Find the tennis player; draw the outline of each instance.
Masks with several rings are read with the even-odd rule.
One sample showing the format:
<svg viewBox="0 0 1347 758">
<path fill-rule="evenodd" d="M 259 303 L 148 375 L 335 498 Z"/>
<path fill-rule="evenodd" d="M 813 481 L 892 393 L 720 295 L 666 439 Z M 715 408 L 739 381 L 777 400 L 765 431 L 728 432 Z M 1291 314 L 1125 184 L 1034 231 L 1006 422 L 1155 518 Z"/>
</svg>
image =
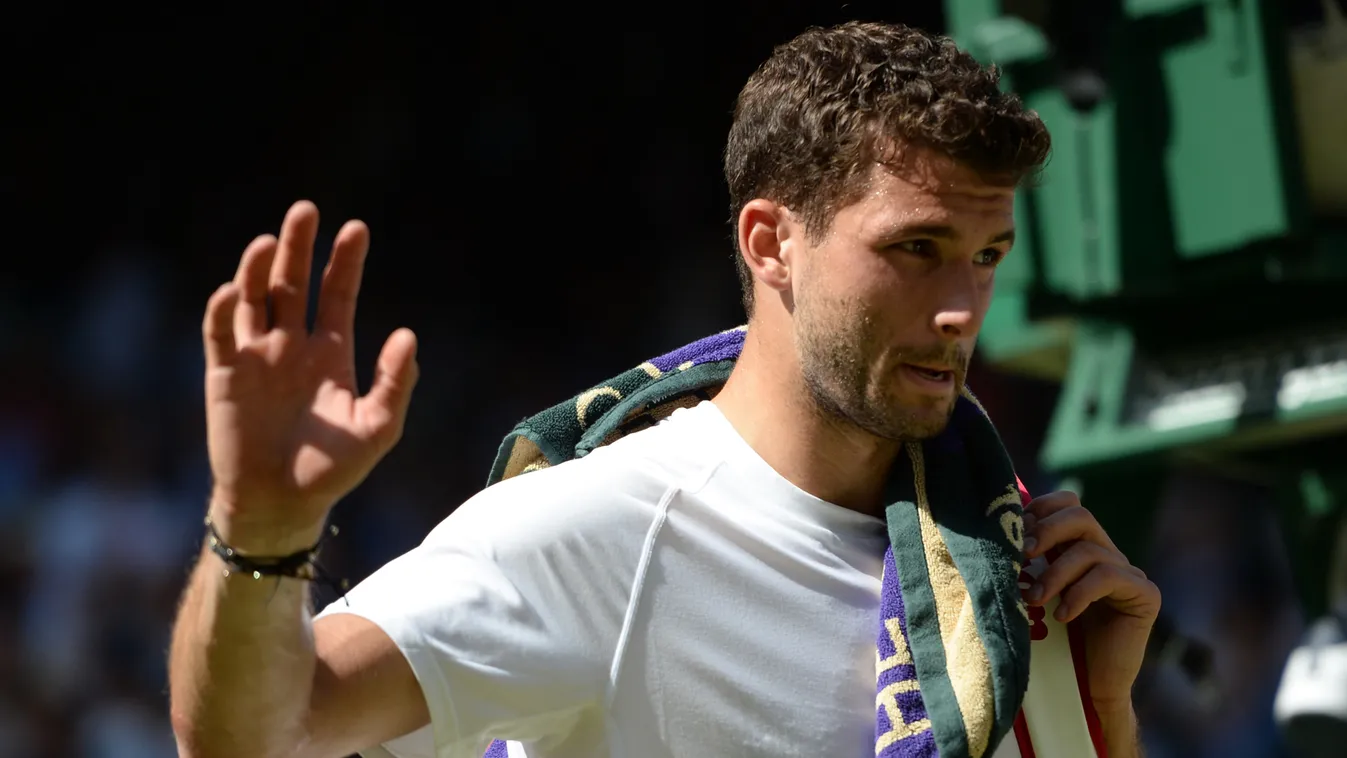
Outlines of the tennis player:
<svg viewBox="0 0 1347 758">
<path fill-rule="evenodd" d="M 357 220 L 341 227 L 321 282 L 315 327 L 306 329 L 309 275 L 319 218 L 311 202 L 294 204 L 276 236 L 260 236 L 245 249 L 235 276 L 211 295 L 204 314 L 205 397 L 213 487 L 204 546 L 175 623 L 170 662 L 172 720 L 182 756 L 476 758 L 487 752 L 532 758 L 662 758 L 935 755 L 920 691 L 910 687 L 876 705 L 876 634 L 888 537 L 884 516 L 886 482 L 906 443 L 932 438 L 947 427 L 993 293 L 996 270 L 1013 246 L 1015 189 L 1044 163 L 1051 143 L 1043 122 L 998 86 L 997 75 L 943 38 L 897 25 L 852 23 L 806 32 L 775 50 L 740 93 L 725 155 L 748 326 L 733 374 L 716 396 L 581 458 L 492 485 L 457 508 L 418 547 L 380 569 L 315 619 L 309 593 L 313 556 L 333 505 L 360 483 L 399 438 L 418 376 L 415 335 L 398 329 L 384 343 L 372 387 L 360 394 L 353 362 L 353 321 L 370 232 Z M 1053 492 L 1024 504 L 1024 557 L 1040 566 L 1025 589 L 1028 606 L 1083 631 L 1061 691 L 1074 704 L 1053 719 L 1091 724 L 1087 742 L 1048 754 L 1137 756 L 1140 748 L 1130 694 L 1160 602 L 1158 589 L 1122 555 L 1074 494 Z M 1017 731 L 990 745 L 970 741 L 963 753 L 977 758 L 1034 752 Z M 879 661 L 907 665 L 902 635 Z"/>
</svg>

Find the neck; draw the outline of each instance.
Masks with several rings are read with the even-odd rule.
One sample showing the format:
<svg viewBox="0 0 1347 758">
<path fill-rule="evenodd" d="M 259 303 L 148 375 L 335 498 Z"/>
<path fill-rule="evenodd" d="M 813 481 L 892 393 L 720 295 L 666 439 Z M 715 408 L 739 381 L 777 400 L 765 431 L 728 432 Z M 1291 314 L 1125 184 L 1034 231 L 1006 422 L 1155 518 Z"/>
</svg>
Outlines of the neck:
<svg viewBox="0 0 1347 758">
<path fill-rule="evenodd" d="M 788 330 L 751 325 L 746 335 L 744 346 L 729 379 L 713 401 L 748 445 L 785 479 L 819 499 L 869 515 L 882 516 L 883 494 L 889 470 L 900 451 L 900 444 L 874 436 L 819 410 L 804 384 Z"/>
</svg>

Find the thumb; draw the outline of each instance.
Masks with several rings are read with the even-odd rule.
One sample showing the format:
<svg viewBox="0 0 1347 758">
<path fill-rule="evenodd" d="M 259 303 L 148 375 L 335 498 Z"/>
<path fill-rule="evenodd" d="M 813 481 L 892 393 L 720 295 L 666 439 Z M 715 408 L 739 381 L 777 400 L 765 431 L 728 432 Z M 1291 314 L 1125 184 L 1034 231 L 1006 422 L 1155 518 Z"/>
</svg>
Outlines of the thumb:
<svg viewBox="0 0 1347 758">
<path fill-rule="evenodd" d="M 390 444 L 400 438 L 414 387 L 419 376 L 419 369 L 416 362 L 417 338 L 410 329 L 402 328 L 395 331 L 385 343 L 378 357 L 374 382 L 369 392 L 358 401 L 357 416 L 366 434 Z"/>
</svg>

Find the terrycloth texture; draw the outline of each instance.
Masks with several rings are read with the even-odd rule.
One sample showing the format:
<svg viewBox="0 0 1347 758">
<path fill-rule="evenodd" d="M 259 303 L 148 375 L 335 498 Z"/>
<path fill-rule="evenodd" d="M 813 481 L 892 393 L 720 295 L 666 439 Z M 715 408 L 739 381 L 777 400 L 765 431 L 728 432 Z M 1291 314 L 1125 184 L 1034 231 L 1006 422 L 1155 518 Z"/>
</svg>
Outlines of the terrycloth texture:
<svg viewBox="0 0 1347 758">
<path fill-rule="evenodd" d="M 886 551 L 877 639 L 876 757 L 883 758 L 930 756 L 983 758 L 1012 730 L 1028 684 L 1030 649 L 1028 612 L 1017 585 L 1021 569 L 1023 538 L 1021 502 L 1013 467 L 990 420 L 970 392 L 958 399 L 948 428 L 935 439 L 908 445 L 891 474 L 891 504 L 885 509 L 891 547 Z M 629 433 L 654 425 L 677 409 L 711 399 L 727 380 L 742 347 L 746 326 L 715 334 L 644 363 L 519 423 L 502 442 L 487 484 L 582 456 Z M 504 743 L 495 742 L 487 755 L 504 756 Z"/>
</svg>

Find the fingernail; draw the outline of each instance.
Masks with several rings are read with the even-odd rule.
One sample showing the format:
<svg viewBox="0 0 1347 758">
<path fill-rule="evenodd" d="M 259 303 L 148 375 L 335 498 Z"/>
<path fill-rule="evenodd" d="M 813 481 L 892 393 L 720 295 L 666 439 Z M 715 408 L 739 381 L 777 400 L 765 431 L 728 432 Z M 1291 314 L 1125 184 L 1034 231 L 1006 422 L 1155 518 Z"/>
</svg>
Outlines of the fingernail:
<svg viewBox="0 0 1347 758">
<path fill-rule="evenodd" d="M 1024 540 L 1024 553 L 1031 553 L 1037 545 L 1037 538 L 1030 536 Z"/>
<path fill-rule="evenodd" d="M 1044 592 L 1042 584 L 1035 584 L 1027 591 L 1027 598 L 1029 602 L 1038 602 L 1041 598 Z"/>
<path fill-rule="evenodd" d="M 1066 606 L 1060 604 L 1054 613 L 1054 617 L 1059 621 L 1065 621 L 1068 615 Z"/>
</svg>

